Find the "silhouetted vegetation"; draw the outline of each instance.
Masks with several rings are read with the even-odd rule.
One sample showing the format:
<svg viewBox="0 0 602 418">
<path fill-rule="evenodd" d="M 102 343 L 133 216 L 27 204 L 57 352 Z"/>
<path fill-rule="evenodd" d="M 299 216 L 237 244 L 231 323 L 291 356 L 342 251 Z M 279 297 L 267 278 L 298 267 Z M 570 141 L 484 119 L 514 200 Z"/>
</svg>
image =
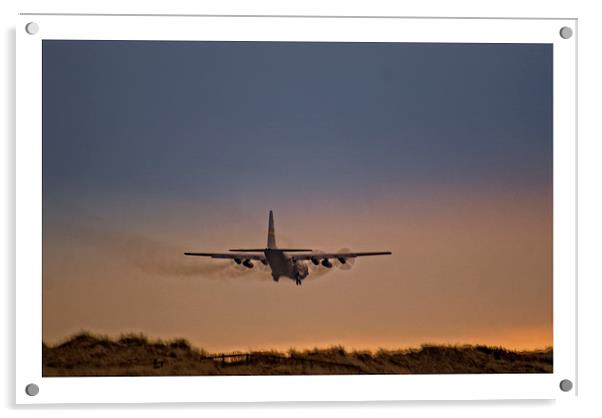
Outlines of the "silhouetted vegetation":
<svg viewBox="0 0 602 418">
<path fill-rule="evenodd" d="M 193 348 L 184 338 L 168 341 L 149 341 L 143 334 L 126 334 L 115 340 L 83 332 L 60 344 L 49 346 L 43 342 L 43 376 L 96 376 L 205 375 L 273 375 L 318 374 L 418 374 L 489 373 L 551 373 L 553 369 L 553 352 L 551 348 L 539 351 L 520 352 L 508 350 L 502 347 L 424 345 L 417 349 L 365 351 L 347 351 L 341 346 L 300 351 L 291 348 L 287 353 L 272 351 L 262 351 L 239 353 L 208 354 L 205 350 Z"/>
</svg>

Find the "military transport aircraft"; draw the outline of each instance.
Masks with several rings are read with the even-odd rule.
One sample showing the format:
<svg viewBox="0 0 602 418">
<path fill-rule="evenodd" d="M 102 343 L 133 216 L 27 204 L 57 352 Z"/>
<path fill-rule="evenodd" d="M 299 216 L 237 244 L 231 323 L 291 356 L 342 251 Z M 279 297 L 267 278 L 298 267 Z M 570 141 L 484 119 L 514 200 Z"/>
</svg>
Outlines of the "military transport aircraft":
<svg viewBox="0 0 602 418">
<path fill-rule="evenodd" d="M 282 275 L 295 281 L 296 285 L 301 285 L 303 280 L 309 275 L 308 260 L 316 266 L 321 265 L 327 268 L 333 268 L 332 260 L 337 260 L 342 266 L 352 259 L 363 256 L 390 255 L 390 251 L 376 252 L 344 252 L 330 253 L 314 252 L 310 249 L 277 248 L 275 234 L 273 212 L 270 210 L 269 217 L 267 247 L 256 249 L 232 249 L 225 253 L 207 253 L 185 252 L 186 256 L 201 256 L 219 259 L 231 259 L 238 264 L 250 269 L 254 266 L 252 261 L 258 261 L 270 267 L 273 279 L 276 283 Z"/>
</svg>

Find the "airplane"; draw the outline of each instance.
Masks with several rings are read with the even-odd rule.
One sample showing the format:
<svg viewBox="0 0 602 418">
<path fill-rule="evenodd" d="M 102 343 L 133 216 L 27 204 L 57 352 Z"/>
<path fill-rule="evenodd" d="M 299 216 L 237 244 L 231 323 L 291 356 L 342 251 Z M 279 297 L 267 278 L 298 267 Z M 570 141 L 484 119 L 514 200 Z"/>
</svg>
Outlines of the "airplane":
<svg viewBox="0 0 602 418">
<path fill-rule="evenodd" d="M 305 262 L 309 261 L 317 266 L 321 265 L 327 268 L 333 268 L 332 260 L 337 260 L 342 264 L 346 264 L 349 259 L 365 256 L 391 255 L 391 251 L 371 252 L 355 252 L 321 253 L 314 252 L 310 249 L 294 248 L 278 248 L 276 244 L 276 237 L 274 223 L 273 211 L 269 211 L 269 216 L 267 244 L 267 248 L 245 249 L 230 249 L 228 253 L 207 253 L 185 252 L 185 256 L 193 256 L 210 257 L 216 259 L 231 259 L 237 264 L 250 269 L 254 267 L 253 260 L 270 267 L 273 279 L 276 283 L 283 276 L 295 281 L 296 285 L 301 285 L 303 281 L 309 274 L 309 268 Z"/>
</svg>

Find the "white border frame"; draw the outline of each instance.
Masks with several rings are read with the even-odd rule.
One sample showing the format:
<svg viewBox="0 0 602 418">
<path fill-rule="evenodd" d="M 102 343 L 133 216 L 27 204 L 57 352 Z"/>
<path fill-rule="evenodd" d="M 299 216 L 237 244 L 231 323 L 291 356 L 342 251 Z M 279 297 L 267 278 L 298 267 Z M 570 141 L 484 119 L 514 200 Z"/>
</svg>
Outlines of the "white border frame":
<svg viewBox="0 0 602 418">
<path fill-rule="evenodd" d="M 573 19 L 514 19 L 436 18 L 267 16 L 55 15 L 18 15 L 17 24 L 16 260 L 16 403 L 21 404 L 75 403 L 309 401 L 425 400 L 484 399 L 552 399 L 576 395 L 576 71 L 577 21 Z M 42 39 L 167 40 L 199 40 L 378 42 L 504 43 L 553 43 L 554 105 L 554 187 L 553 304 L 554 326 L 554 372 L 550 374 L 298 376 L 251 376 L 42 378 L 42 303 Z M 564 393 L 558 388 L 561 379 L 570 379 L 575 385 L 572 392 Z M 24 389 L 28 383 L 36 383 L 41 389 L 37 396 L 26 396 Z M 558 35 L 562 26 L 571 26 L 575 35 L 566 41 Z M 39 25 L 39 33 L 30 35 L 25 32 L 25 25 L 32 20 Z"/>
</svg>

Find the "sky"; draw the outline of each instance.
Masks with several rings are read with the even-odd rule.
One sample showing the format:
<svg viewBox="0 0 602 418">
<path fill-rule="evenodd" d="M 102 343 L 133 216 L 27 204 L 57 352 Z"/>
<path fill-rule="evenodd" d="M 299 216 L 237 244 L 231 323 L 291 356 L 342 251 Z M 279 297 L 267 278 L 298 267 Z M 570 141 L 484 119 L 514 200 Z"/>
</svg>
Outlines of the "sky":
<svg viewBox="0 0 602 418">
<path fill-rule="evenodd" d="M 323 347 L 336 344 L 355 349 L 402 348 L 428 343 L 501 345 L 519 350 L 552 346 L 552 45 L 542 44 L 486 44 L 86 41 L 43 40 L 43 340 L 55 344 L 81 330 L 114 336 L 140 331 L 152 338 L 184 338 L 210 351 Z M 234 247 L 265 247 L 268 211 L 274 210 L 278 245 L 324 250 L 393 251 L 392 256 L 359 258 L 350 270 L 313 271 L 300 288 L 287 279 L 275 284 L 265 269 L 246 270 L 230 262 L 182 256 L 185 251 L 223 251 Z"/>
</svg>

